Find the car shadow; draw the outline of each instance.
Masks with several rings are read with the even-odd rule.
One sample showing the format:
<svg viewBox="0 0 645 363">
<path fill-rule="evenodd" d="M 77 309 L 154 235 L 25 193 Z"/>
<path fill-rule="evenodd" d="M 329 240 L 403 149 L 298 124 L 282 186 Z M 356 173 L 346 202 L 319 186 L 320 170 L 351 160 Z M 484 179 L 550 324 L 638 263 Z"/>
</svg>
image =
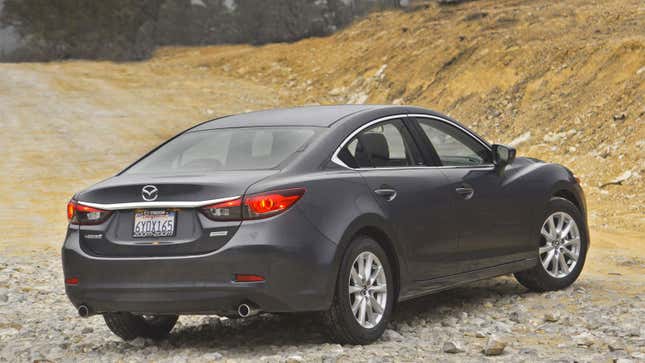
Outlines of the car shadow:
<svg viewBox="0 0 645 363">
<path fill-rule="evenodd" d="M 197 318 L 202 320 L 195 323 L 189 320 L 177 327 L 166 340 L 158 343 L 161 349 L 192 348 L 201 348 L 229 350 L 243 349 L 252 351 L 264 347 L 331 343 L 321 322 L 319 314 L 261 314 L 261 315 L 244 319 Z M 472 315 L 471 311 L 481 309 L 487 302 L 494 303 L 502 299 L 514 300 L 517 296 L 527 293 L 527 289 L 508 277 L 502 277 L 469 284 L 452 289 L 403 302 L 397 305 L 390 327 L 397 327 L 403 324 L 414 326 L 419 319 L 435 322 L 439 322 L 448 316 L 455 316 L 464 312 Z"/>
</svg>

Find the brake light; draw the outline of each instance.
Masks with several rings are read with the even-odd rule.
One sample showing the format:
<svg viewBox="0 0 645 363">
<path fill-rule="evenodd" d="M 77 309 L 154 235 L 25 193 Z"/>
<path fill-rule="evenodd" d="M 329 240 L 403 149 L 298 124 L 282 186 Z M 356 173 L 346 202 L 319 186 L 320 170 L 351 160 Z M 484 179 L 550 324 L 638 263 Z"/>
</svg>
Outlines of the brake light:
<svg viewBox="0 0 645 363">
<path fill-rule="evenodd" d="M 253 195 L 245 197 L 244 202 L 245 207 L 244 212 L 244 219 L 256 219 L 265 218 L 276 215 L 285 211 L 290 208 L 293 204 L 301 198 L 305 191 L 304 187 L 284 190 L 274 191 Z"/>
<path fill-rule="evenodd" d="M 235 274 L 235 282 L 261 282 L 265 281 L 264 277 L 258 275 L 250 274 Z"/>
<path fill-rule="evenodd" d="M 218 220 L 222 221 L 231 220 L 241 220 L 242 216 L 241 207 L 241 198 L 233 200 L 215 204 L 213 205 L 202 207 L 202 212 L 209 218 L 213 220 Z"/>
<path fill-rule="evenodd" d="M 248 220 L 266 218 L 282 213 L 291 207 L 296 201 L 300 199 L 305 192 L 305 188 L 294 188 L 284 190 L 272 191 L 258 194 L 250 195 L 230 201 L 215 204 L 200 208 L 204 215 L 210 219 L 219 221 Z"/>
<path fill-rule="evenodd" d="M 69 223 L 73 224 L 82 225 L 90 225 L 97 224 L 101 223 L 107 219 L 111 213 L 111 211 L 107 211 L 79 204 L 79 203 L 74 200 L 70 200 L 70 201 L 67 205 L 67 215 Z"/>
<path fill-rule="evenodd" d="M 65 283 L 68 285 L 78 285 L 79 283 L 79 278 L 77 277 L 70 277 L 65 279 Z"/>
</svg>

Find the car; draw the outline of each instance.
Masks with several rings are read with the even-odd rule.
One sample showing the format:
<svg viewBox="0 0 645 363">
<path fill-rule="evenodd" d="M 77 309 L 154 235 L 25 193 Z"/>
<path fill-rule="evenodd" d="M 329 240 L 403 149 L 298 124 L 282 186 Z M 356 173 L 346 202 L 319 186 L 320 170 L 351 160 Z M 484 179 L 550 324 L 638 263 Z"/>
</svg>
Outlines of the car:
<svg viewBox="0 0 645 363">
<path fill-rule="evenodd" d="M 125 341 L 140 337 L 158 339 L 168 335 L 180 315 L 205 314 L 244 318 L 260 313 L 314 312 L 328 326 L 331 338 L 339 343 L 367 344 L 381 337 L 397 303 L 477 280 L 513 273 L 519 282 L 532 291 L 559 290 L 572 284 L 582 271 L 589 245 L 585 196 L 576 175 L 563 166 L 516 155 L 515 148 L 490 143 L 450 117 L 420 107 L 376 105 L 339 105 L 270 110 L 228 116 L 202 123 L 175 136 L 112 177 L 74 195 L 67 206 L 69 224 L 62 251 L 66 294 L 81 317 L 102 314 L 108 327 Z"/>
</svg>

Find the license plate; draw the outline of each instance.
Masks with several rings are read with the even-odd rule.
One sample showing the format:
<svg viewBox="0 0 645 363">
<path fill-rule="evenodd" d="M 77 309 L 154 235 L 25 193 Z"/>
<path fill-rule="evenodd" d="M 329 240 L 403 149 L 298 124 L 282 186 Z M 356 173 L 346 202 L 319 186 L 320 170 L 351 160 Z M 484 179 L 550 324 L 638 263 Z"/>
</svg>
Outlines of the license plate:
<svg viewBox="0 0 645 363">
<path fill-rule="evenodd" d="M 141 211 L 135 211 L 134 218 L 133 237 L 137 238 L 152 237 L 169 237 L 175 235 L 176 211 L 169 211 L 161 210 L 157 211 L 151 210 L 143 210 Z"/>
</svg>

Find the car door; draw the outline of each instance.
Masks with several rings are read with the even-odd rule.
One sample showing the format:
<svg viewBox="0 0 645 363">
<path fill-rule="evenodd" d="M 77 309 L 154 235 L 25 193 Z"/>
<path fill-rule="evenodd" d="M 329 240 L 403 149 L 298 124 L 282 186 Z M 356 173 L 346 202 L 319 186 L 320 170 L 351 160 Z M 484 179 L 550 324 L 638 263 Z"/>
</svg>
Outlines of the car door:
<svg viewBox="0 0 645 363">
<path fill-rule="evenodd" d="M 423 117 L 417 116 L 414 131 L 420 133 L 421 139 L 426 143 L 425 148 L 436 154 L 436 162 L 448 180 L 450 187 L 450 193 L 456 213 L 456 227 L 459 244 L 459 251 L 455 256 L 459 263 L 461 272 L 472 271 L 518 260 L 525 256 L 528 235 L 523 227 L 531 210 L 523 204 L 520 184 L 509 182 L 513 170 L 499 170 L 493 165 L 491 149 L 487 144 L 464 128 L 448 120 L 432 116 Z"/>
<path fill-rule="evenodd" d="M 455 273 L 455 266 L 451 256 L 458 252 L 456 235 L 453 225 L 454 213 L 447 177 L 438 169 L 425 167 L 423 160 L 407 128 L 401 118 L 368 124 L 357 135 L 350 139 L 338 153 L 339 158 L 347 165 L 359 171 L 372 191 L 385 216 L 391 224 L 407 261 L 409 275 L 414 280 L 422 280 Z"/>
</svg>

